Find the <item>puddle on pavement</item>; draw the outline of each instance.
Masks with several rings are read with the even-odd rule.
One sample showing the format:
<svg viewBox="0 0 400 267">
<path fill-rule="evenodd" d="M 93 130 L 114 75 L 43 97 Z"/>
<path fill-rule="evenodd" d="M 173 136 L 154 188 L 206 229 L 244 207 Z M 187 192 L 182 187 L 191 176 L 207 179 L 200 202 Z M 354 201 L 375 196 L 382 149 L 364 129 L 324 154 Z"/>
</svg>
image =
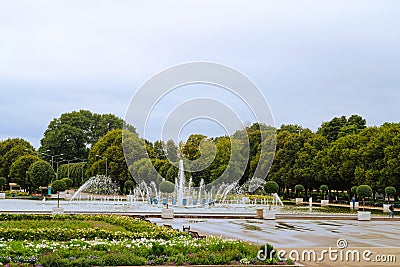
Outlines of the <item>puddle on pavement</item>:
<svg viewBox="0 0 400 267">
<path fill-rule="evenodd" d="M 245 230 L 258 231 L 262 231 L 263 229 L 257 226 L 248 224 L 244 224 L 241 226 L 243 226 Z"/>
<path fill-rule="evenodd" d="M 280 230 L 291 230 L 300 232 L 304 232 L 315 231 L 315 230 L 300 226 L 298 226 L 282 222 L 278 222 L 274 227 Z"/>
</svg>

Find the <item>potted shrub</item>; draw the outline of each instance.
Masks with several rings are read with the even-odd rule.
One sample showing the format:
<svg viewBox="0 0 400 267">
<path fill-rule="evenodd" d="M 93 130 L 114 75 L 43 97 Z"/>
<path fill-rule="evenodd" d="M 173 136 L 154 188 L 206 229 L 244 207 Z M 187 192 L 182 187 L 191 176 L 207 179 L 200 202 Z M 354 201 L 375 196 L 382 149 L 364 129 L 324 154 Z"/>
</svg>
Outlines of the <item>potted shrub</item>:
<svg viewBox="0 0 400 267">
<path fill-rule="evenodd" d="M 389 186 L 385 188 L 385 192 L 387 196 L 388 200 L 388 204 L 390 204 L 390 197 L 395 197 L 396 195 L 396 191 L 395 187 Z"/>
<path fill-rule="evenodd" d="M 52 212 L 55 213 L 62 213 L 64 212 L 63 208 L 60 208 L 60 191 L 63 191 L 67 189 L 67 185 L 64 181 L 60 180 L 55 180 L 51 185 L 52 191 L 53 189 L 56 193 L 57 191 L 58 199 L 58 203 L 57 208 L 53 208 Z"/>
<path fill-rule="evenodd" d="M 391 211 L 390 210 L 389 208 L 390 206 L 390 197 L 395 197 L 396 195 L 396 191 L 395 187 L 389 186 L 385 188 L 385 193 L 387 197 L 388 201 L 388 204 L 383 204 L 383 210 L 387 212 Z"/>
<path fill-rule="evenodd" d="M 373 192 L 372 191 L 371 187 L 367 185 L 359 185 L 357 189 L 357 196 L 363 200 L 363 211 L 358 211 L 358 220 L 367 220 L 369 221 L 371 216 L 371 212 L 365 212 L 365 198 L 371 197 Z"/>
<path fill-rule="evenodd" d="M 173 211 L 172 209 L 168 209 L 168 198 L 169 194 L 174 192 L 175 188 L 175 186 L 172 182 L 166 181 L 164 181 L 160 183 L 159 188 L 162 193 L 166 193 L 167 194 L 166 205 L 166 209 L 163 208 L 161 217 L 164 218 L 172 219 L 174 215 L 173 216 Z"/>
<path fill-rule="evenodd" d="M 303 190 L 304 192 L 304 186 L 300 184 L 299 184 L 295 186 L 295 190 L 297 195 L 296 202 L 296 204 L 301 204 L 303 202 L 303 198 L 300 197 L 300 194 Z"/>
<path fill-rule="evenodd" d="M 329 189 L 327 185 L 321 185 L 319 189 L 320 189 L 321 192 L 323 192 L 323 198 L 321 200 L 321 205 L 327 205 L 329 204 L 329 200 L 327 200 L 325 199 L 326 195 L 326 193 L 328 190 Z"/>
</svg>

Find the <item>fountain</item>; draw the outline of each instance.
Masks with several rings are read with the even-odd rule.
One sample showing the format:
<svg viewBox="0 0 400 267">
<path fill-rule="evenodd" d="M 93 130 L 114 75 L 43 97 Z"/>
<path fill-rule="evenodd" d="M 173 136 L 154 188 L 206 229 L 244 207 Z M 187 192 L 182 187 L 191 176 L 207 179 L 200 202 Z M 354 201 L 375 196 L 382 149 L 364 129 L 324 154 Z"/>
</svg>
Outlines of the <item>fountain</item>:
<svg viewBox="0 0 400 267">
<path fill-rule="evenodd" d="M 177 204 L 179 205 L 183 205 L 184 189 L 184 183 L 185 179 L 184 172 L 183 160 L 180 160 L 179 163 L 178 184 L 177 193 Z"/>
<path fill-rule="evenodd" d="M 271 206 L 283 206 L 282 202 L 276 193 L 268 199 L 251 200 L 245 195 L 248 191 L 249 187 L 255 188 L 261 184 L 260 179 L 250 181 L 247 186 L 240 186 L 235 182 L 206 185 L 203 179 L 200 180 L 199 187 L 194 187 L 193 182 L 191 178 L 186 181 L 184 166 L 183 160 L 180 160 L 178 174 L 175 180 L 175 189 L 169 204 L 176 212 L 186 212 L 196 209 L 196 212 L 224 212 L 228 214 L 233 211 L 237 212 L 248 213 L 253 209 L 260 208 L 271 208 Z M 69 201 L 63 204 L 66 209 L 70 211 L 125 212 L 159 212 L 162 208 L 166 207 L 166 201 L 159 189 L 156 181 L 141 181 L 130 191 L 128 195 L 124 196 L 118 194 L 119 188 L 110 177 L 99 175 L 91 178 L 84 183 L 76 192 Z M 45 205 L 42 206 L 52 205 L 46 201 Z"/>
<path fill-rule="evenodd" d="M 75 193 L 71 198 L 69 202 L 81 200 L 83 196 L 90 200 L 96 200 L 96 197 L 102 200 L 109 200 L 111 195 L 115 200 L 118 193 L 118 187 L 112 182 L 111 178 L 102 175 L 98 175 L 91 178 L 84 183 Z"/>
</svg>

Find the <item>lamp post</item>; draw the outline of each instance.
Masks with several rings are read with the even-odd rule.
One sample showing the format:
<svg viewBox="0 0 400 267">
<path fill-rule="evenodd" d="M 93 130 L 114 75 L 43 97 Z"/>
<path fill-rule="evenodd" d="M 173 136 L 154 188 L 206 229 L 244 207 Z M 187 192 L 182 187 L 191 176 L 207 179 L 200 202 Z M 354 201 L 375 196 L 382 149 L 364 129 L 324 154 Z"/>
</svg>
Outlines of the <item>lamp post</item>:
<svg viewBox="0 0 400 267">
<path fill-rule="evenodd" d="M 60 161 L 57 161 L 56 164 L 56 177 L 58 181 L 58 173 L 59 163 L 66 161 L 65 159 L 60 159 Z"/>
<path fill-rule="evenodd" d="M 105 158 L 106 159 L 106 163 L 105 168 L 106 173 L 105 174 L 107 178 L 108 174 L 108 158 L 100 155 L 96 155 L 96 157 Z"/>
<path fill-rule="evenodd" d="M 54 168 L 54 158 L 59 157 L 57 156 L 61 156 L 65 155 L 63 153 L 56 155 L 50 155 L 42 152 L 41 154 L 44 155 L 51 157 L 51 163 L 53 170 Z M 45 150 L 48 151 L 50 150 Z"/>
</svg>

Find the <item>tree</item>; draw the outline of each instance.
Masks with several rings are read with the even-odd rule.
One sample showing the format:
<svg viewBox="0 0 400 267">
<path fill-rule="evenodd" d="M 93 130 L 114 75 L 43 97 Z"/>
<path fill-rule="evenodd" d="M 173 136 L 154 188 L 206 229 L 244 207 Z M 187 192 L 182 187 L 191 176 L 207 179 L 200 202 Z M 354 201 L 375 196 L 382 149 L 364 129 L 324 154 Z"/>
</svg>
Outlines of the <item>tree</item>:
<svg viewBox="0 0 400 267">
<path fill-rule="evenodd" d="M 166 193 L 167 195 L 167 210 L 168 208 L 168 196 L 169 194 L 174 192 L 175 188 L 175 186 L 172 182 L 166 181 L 162 181 L 159 185 L 159 189 L 162 193 Z"/>
<path fill-rule="evenodd" d="M 59 196 L 60 191 L 63 191 L 67 189 L 67 184 L 62 180 L 58 180 L 54 181 L 51 185 L 52 191 L 57 192 L 58 196 L 58 209 L 60 206 L 60 194 Z"/>
<path fill-rule="evenodd" d="M 278 193 L 279 187 L 279 185 L 274 181 L 267 181 L 264 185 L 264 191 L 268 194 Z"/>
<path fill-rule="evenodd" d="M 131 170 L 131 172 L 136 182 L 139 183 L 142 181 L 145 181 L 147 185 L 154 181 L 157 184 L 160 177 L 157 171 L 154 167 L 150 159 L 146 158 L 144 158 L 137 161 L 130 166 Z"/>
<path fill-rule="evenodd" d="M 203 135 L 199 134 L 194 134 L 190 135 L 186 142 L 183 146 L 182 150 L 182 154 L 186 157 L 185 158 L 192 161 L 198 159 L 201 155 L 200 149 L 200 145 L 207 137 Z"/>
<path fill-rule="evenodd" d="M 70 189 L 71 188 L 73 184 L 73 180 L 69 178 L 62 178 L 61 181 L 65 182 L 67 187 L 66 189 Z"/>
<path fill-rule="evenodd" d="M 396 188 L 395 188 L 391 186 L 385 188 L 385 192 L 387 196 L 388 199 L 388 203 L 390 203 L 390 197 L 395 197 L 396 195 Z"/>
<path fill-rule="evenodd" d="M 336 117 L 334 117 L 331 121 L 325 122 L 324 121 L 318 131 L 316 132 L 326 137 L 329 142 L 332 142 L 338 139 L 340 133 L 342 128 L 347 125 L 347 120 L 345 116 L 341 116 L 340 118 Z"/>
<path fill-rule="evenodd" d="M 95 143 L 109 131 L 123 128 L 124 121 L 112 114 L 106 114 L 102 115 L 91 112 L 87 110 L 81 110 L 62 114 L 59 118 L 56 118 L 51 121 L 48 126 L 41 141 L 41 146 L 39 150 L 42 152 L 49 150 L 48 155 L 55 155 L 64 154 L 71 158 L 87 158 L 89 148 L 95 145 Z M 128 126 L 132 130 L 134 131 L 134 127 Z"/>
<path fill-rule="evenodd" d="M 34 162 L 30 167 L 29 166 L 28 173 L 32 186 L 33 189 L 37 189 L 40 187 L 47 187 L 55 177 L 55 173 L 53 169 L 49 163 L 45 161 L 41 160 Z"/>
<path fill-rule="evenodd" d="M 325 200 L 325 195 L 329 188 L 327 185 L 321 185 L 319 189 L 320 189 L 320 192 L 321 190 L 324 194 L 323 200 L 324 198 Z"/>
<path fill-rule="evenodd" d="M 177 153 L 178 149 L 173 140 L 168 140 L 167 143 L 166 147 L 168 159 L 173 162 L 177 162 L 178 160 L 178 158 Z"/>
<path fill-rule="evenodd" d="M 74 163 L 64 164 L 60 165 L 57 170 L 57 177 L 65 177 L 69 178 L 73 180 L 73 187 L 78 187 L 82 185 L 86 179 L 87 178 L 86 174 L 87 164 L 86 162 L 76 162 L 78 163 Z"/>
<path fill-rule="evenodd" d="M 131 193 L 130 192 L 133 188 L 135 184 L 132 180 L 127 180 L 126 182 L 125 180 L 124 186 L 127 194 Z"/>
<path fill-rule="evenodd" d="M 299 184 L 295 186 L 295 190 L 297 194 L 298 199 L 300 196 L 300 194 L 303 190 L 304 192 L 304 186 L 300 184 Z"/>
<path fill-rule="evenodd" d="M 17 183 L 21 188 L 27 190 L 31 193 L 32 191 L 32 183 L 30 179 L 30 177 L 28 177 L 27 172 L 29 168 L 33 163 L 37 161 L 37 156 L 29 155 L 25 155 L 20 157 L 11 165 L 10 172 L 10 181 L 13 182 Z"/>
<path fill-rule="evenodd" d="M 3 191 L 4 184 L 5 186 L 7 183 L 7 179 L 4 177 L 0 177 L 0 181 L 1 191 Z"/>
<path fill-rule="evenodd" d="M 355 198 L 357 195 L 357 190 L 358 186 L 354 186 L 352 188 L 351 186 L 351 191 L 353 194 Z"/>
<path fill-rule="evenodd" d="M 373 193 L 373 192 L 370 186 L 368 185 L 361 185 L 357 187 L 357 194 L 363 201 L 363 212 L 365 209 L 365 203 L 364 201 L 366 197 L 371 197 Z"/>
<path fill-rule="evenodd" d="M 88 165 L 86 173 L 89 178 L 97 174 L 103 174 L 107 173 L 119 186 L 121 194 L 124 190 L 124 182 L 132 178 L 131 177 L 128 167 L 146 156 L 143 140 L 139 139 L 136 133 L 132 133 L 128 131 L 118 129 L 109 132 L 94 145 L 90 151 L 88 161 Z"/>
<path fill-rule="evenodd" d="M 20 157 L 24 155 L 30 155 L 34 150 L 33 146 L 27 141 L 23 139 L 19 138 L 11 138 L 0 142 L 0 176 L 4 177 L 8 177 L 10 170 L 11 165 Z"/>
</svg>

